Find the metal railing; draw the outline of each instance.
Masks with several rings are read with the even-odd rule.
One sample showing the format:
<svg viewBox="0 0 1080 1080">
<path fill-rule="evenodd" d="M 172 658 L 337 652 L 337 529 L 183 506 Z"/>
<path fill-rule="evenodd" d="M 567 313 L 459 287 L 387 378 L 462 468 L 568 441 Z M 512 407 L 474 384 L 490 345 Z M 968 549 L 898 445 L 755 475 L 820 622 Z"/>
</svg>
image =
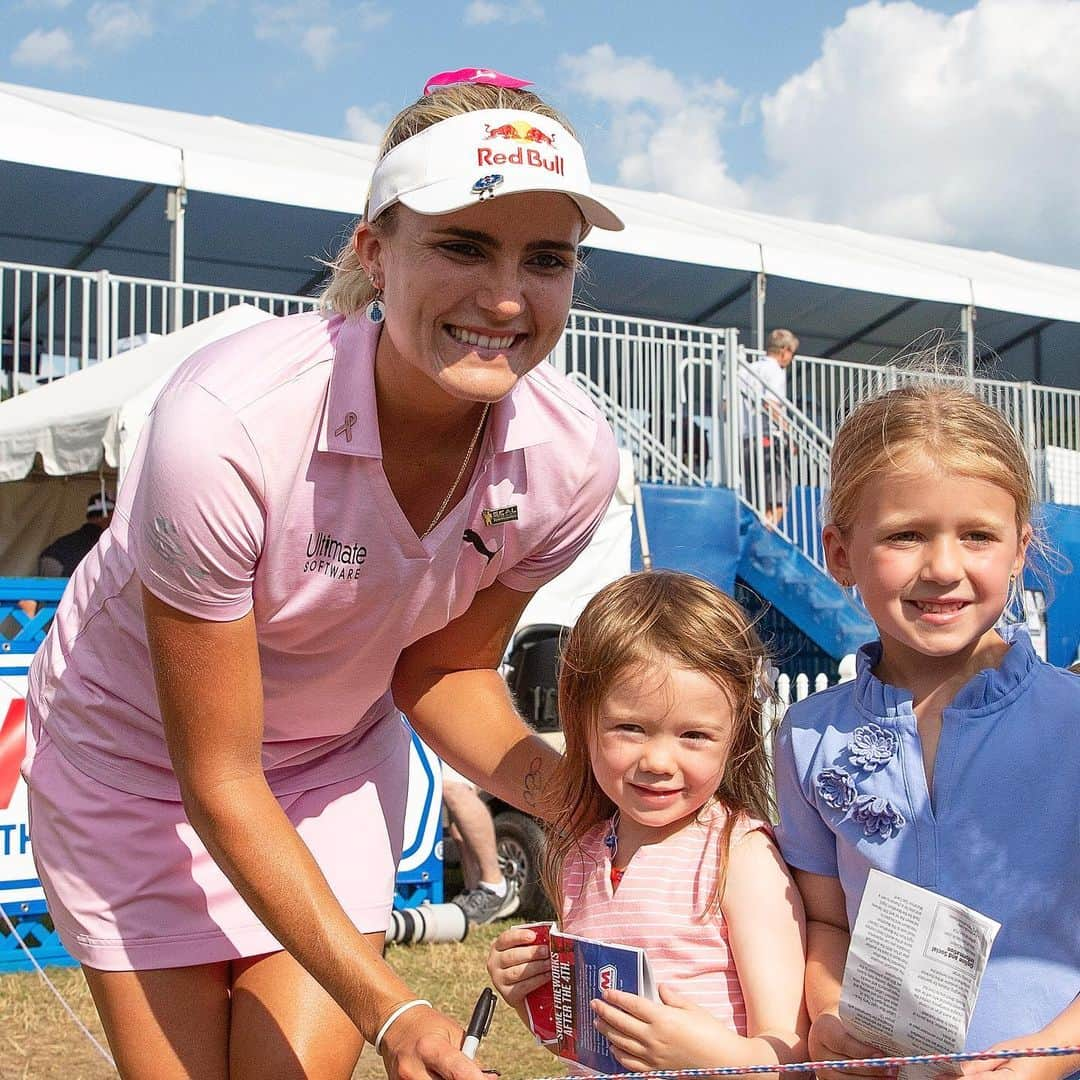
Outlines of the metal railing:
<svg viewBox="0 0 1080 1080">
<path fill-rule="evenodd" d="M 108 325 L 106 307 L 107 293 L 98 274 L 5 263 L 0 263 L 0 355 L 5 382 L 3 392 L 13 394 L 29 388 L 44 378 L 58 377 L 84 367 L 98 357 L 99 328 Z"/>
<path fill-rule="evenodd" d="M 81 369 L 173 330 L 195 323 L 238 303 L 247 303 L 274 314 L 289 314 L 317 307 L 317 299 L 283 294 L 189 284 L 116 275 L 106 271 L 84 272 L 5 262 L 0 262 L 0 360 L 4 378 L 0 390 L 7 397 Z"/>
<path fill-rule="evenodd" d="M 798 355 L 789 369 L 789 394 L 794 405 L 814 421 L 831 442 L 841 423 L 859 401 L 902 385 L 929 381 L 950 383 L 967 388 L 1004 413 L 1025 444 L 1040 500 L 1080 506 L 1080 391 L 1043 386 L 1035 383 L 926 372 L 891 366 L 876 366 Z M 762 355 L 755 350 L 747 350 L 749 358 Z"/>
<path fill-rule="evenodd" d="M 742 498 L 772 528 L 792 543 L 820 569 L 827 569 L 821 541 L 821 500 L 828 483 L 831 441 L 803 412 L 786 400 L 778 401 L 741 357 L 737 381 L 739 406 L 737 422 L 743 452 L 739 478 L 732 485 Z"/>
<path fill-rule="evenodd" d="M 702 486 L 704 480 L 680 460 L 642 423 L 629 414 L 627 410 L 599 388 L 596 383 L 580 372 L 572 372 L 567 376 L 585 391 L 606 417 L 615 434 L 618 443 L 630 450 L 634 463 L 634 473 L 636 478 L 659 475 L 669 478 L 668 482 Z"/>
<path fill-rule="evenodd" d="M 641 482 L 726 484 L 724 453 L 716 438 L 724 411 L 724 368 L 719 362 L 724 353 L 725 332 L 696 326 L 605 315 L 574 310 L 569 315 L 567 330 L 551 359 L 562 372 L 582 378 L 609 402 L 608 417 L 617 429 L 631 424 L 651 437 L 651 447 L 663 447 L 664 454 L 641 450 L 638 478 Z"/>
<path fill-rule="evenodd" d="M 825 565 L 820 542 L 819 502 L 828 474 L 829 439 L 789 401 L 776 400 L 746 363 L 735 332 L 572 311 L 563 340 L 551 360 L 587 391 L 609 420 L 620 443 L 632 451 L 638 482 L 725 485 L 738 492 L 743 501 L 821 568 Z M 779 514 L 773 504 L 787 508 Z"/>
<path fill-rule="evenodd" d="M 908 370 L 799 356 L 788 373 L 788 400 L 778 403 L 768 446 L 749 425 L 758 423 L 765 392 L 747 367 L 759 354 L 740 345 L 736 331 L 574 310 L 551 360 L 558 368 L 584 382 L 605 411 L 623 442 L 633 448 L 640 482 L 729 486 L 765 520 L 774 489 L 788 489 L 787 509 L 775 527 L 818 565 L 822 565 L 817 508 L 827 480 L 827 463 L 832 437 L 853 403 L 881 390 L 928 376 Z M 7 393 L 16 393 L 84 367 L 155 336 L 202 319 L 243 301 L 279 315 L 316 308 L 316 298 L 156 280 L 0 262 L 0 355 Z M 1080 505 L 1080 391 L 998 380 L 957 378 L 1004 412 L 1025 441 L 1041 500 Z"/>
</svg>

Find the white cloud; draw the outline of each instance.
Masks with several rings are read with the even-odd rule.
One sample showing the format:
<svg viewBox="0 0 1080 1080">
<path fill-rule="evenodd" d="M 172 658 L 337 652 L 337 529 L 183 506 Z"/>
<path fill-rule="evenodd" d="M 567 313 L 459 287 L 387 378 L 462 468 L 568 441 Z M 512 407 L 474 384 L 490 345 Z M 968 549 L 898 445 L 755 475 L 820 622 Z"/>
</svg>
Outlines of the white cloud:
<svg viewBox="0 0 1080 1080">
<path fill-rule="evenodd" d="M 607 106 L 611 114 L 608 150 L 616 155 L 619 182 L 632 187 L 659 190 L 708 203 L 729 206 L 744 206 L 747 197 L 738 182 L 729 175 L 722 144 L 722 134 L 728 122 L 728 109 L 739 97 L 721 78 L 710 82 L 686 81 L 646 57 L 619 56 L 609 44 L 599 44 L 578 55 L 561 56 L 560 63 L 570 85 L 575 91 Z"/>
<path fill-rule="evenodd" d="M 305 28 L 300 39 L 300 47 L 311 59 L 317 69 L 323 70 L 328 66 L 334 55 L 338 36 L 335 27 L 326 25 L 316 25 Z"/>
<path fill-rule="evenodd" d="M 536 0 L 518 0 L 514 3 L 498 2 L 494 0 L 472 0 L 465 9 L 464 20 L 467 25 L 487 25 L 493 23 L 511 24 L 529 21 L 542 21 L 545 15 L 543 6 Z"/>
<path fill-rule="evenodd" d="M 849 9 L 842 24 L 826 33 L 819 58 L 760 102 L 769 169 L 747 186 L 755 208 L 958 245 L 996 248 L 1035 258 L 1075 262 L 1080 234 L 1080 86 L 1070 58 L 1080 51 L 1080 5 L 1070 0 L 983 0 L 971 9 L 949 16 L 908 3 L 873 2 Z"/>
<path fill-rule="evenodd" d="M 569 87 L 611 110 L 606 144 L 589 148 L 614 154 L 619 183 L 664 191 L 716 205 L 741 207 L 950 244 L 1007 251 L 1024 257 L 1076 264 L 1080 241 L 1080 81 L 1069 58 L 1080 53 L 1080 4 L 1073 0 L 982 0 L 955 15 L 932 11 L 909 0 L 873 0 L 848 9 L 842 22 L 824 34 L 818 59 L 760 99 L 739 95 L 723 82 L 693 82 L 643 57 L 620 56 L 606 43 L 560 59 Z M 759 124 L 766 162 L 757 176 L 732 176 L 723 141 L 734 127 Z"/>
<path fill-rule="evenodd" d="M 253 32 L 257 40 L 275 41 L 297 48 L 309 58 L 317 69 L 326 70 L 337 56 L 352 47 L 356 29 L 368 33 L 383 27 L 391 20 L 391 12 L 372 0 L 355 3 L 344 4 L 331 0 L 293 0 L 287 3 L 256 3 L 253 8 Z"/>
<path fill-rule="evenodd" d="M 76 52 L 71 35 L 65 29 L 58 28 L 48 31 L 36 29 L 27 34 L 16 46 L 11 55 L 13 65 L 33 67 L 49 67 L 61 69 L 67 69 L 80 66 L 82 62 Z"/>
<path fill-rule="evenodd" d="M 377 112 L 373 110 L 366 110 L 354 104 L 346 109 L 345 118 L 347 137 L 356 141 L 377 146 L 380 142 L 387 122 L 377 118 Z"/>
<path fill-rule="evenodd" d="M 87 21 L 90 32 L 90 45 L 95 48 L 102 48 L 118 51 L 125 49 L 141 38 L 150 36 L 153 30 L 149 13 L 145 9 L 117 0 L 102 0 L 91 5 L 87 13 Z"/>
</svg>

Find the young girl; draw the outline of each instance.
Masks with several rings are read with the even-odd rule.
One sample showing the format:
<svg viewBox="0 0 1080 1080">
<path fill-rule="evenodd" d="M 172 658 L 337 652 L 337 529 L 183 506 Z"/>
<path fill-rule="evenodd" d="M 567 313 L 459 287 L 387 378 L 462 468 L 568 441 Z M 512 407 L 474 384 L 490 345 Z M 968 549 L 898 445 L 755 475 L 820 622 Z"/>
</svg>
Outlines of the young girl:
<svg viewBox="0 0 1080 1080">
<path fill-rule="evenodd" d="M 799 897 L 769 834 L 769 769 L 762 729 L 764 651 L 745 615 L 735 602 L 704 580 L 678 573 L 650 572 L 627 576 L 600 591 L 587 606 L 566 642 L 559 684 L 559 710 L 566 738 L 566 754 L 554 780 L 544 878 L 565 932 L 643 947 L 660 987 L 660 1002 L 613 990 L 594 1004 L 595 1022 L 623 1067 L 633 1070 L 800 1061 L 808 1022 L 803 1005 L 804 919 Z M 500 934 L 487 965 L 496 989 L 520 1012 L 524 996 L 550 976 L 548 952 L 525 927 Z"/>
<path fill-rule="evenodd" d="M 857 679 L 815 695 L 791 708 L 779 731 L 775 759 L 780 822 L 777 838 L 804 897 L 808 922 L 807 1002 L 813 1022 L 808 1048 L 814 1060 L 872 1056 L 876 1051 L 845 1034 L 837 1010 L 849 937 L 870 867 L 879 869 L 968 905 L 1001 922 L 969 1031 L 967 1049 L 1080 1043 L 1080 689 L 1074 678 L 1038 660 L 1021 625 L 1002 625 L 1003 613 L 1014 609 L 1032 531 L 1033 487 L 1023 447 L 1003 415 L 961 390 L 934 385 L 904 387 L 863 404 L 842 424 L 833 448 L 829 523 L 822 534 L 830 569 L 842 586 L 856 585 L 881 637 L 859 651 Z M 999 1071 L 1051 1080 L 1080 1068 L 1080 1059 L 1029 1059 L 971 1064 L 964 1072 Z"/>
</svg>

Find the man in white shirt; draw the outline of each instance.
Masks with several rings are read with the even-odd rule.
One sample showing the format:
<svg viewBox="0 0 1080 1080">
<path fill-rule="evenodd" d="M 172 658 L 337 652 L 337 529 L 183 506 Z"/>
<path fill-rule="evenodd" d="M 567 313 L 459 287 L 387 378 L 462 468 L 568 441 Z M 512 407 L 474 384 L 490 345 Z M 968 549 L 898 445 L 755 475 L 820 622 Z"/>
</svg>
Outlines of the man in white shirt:
<svg viewBox="0 0 1080 1080">
<path fill-rule="evenodd" d="M 745 489 L 749 498 L 762 511 L 766 524 L 775 528 L 783 516 L 788 486 L 784 442 L 787 426 L 784 416 L 784 404 L 787 395 L 786 372 L 798 350 L 799 340 L 789 329 L 775 329 L 769 334 L 766 355 L 747 366 L 743 385 L 747 392 L 743 394 L 743 472 Z"/>
</svg>

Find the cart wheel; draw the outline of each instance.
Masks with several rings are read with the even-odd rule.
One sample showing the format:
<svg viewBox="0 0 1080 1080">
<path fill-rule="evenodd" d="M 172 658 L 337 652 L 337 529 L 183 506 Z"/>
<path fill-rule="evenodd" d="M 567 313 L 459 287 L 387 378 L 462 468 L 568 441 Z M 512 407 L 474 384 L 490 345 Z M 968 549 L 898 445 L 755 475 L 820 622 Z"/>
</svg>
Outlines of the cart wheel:
<svg viewBox="0 0 1080 1080">
<path fill-rule="evenodd" d="M 516 811 L 504 811 L 494 818 L 498 858 L 504 875 L 517 884 L 520 898 L 520 905 L 516 914 L 527 918 L 544 919 L 553 917 L 552 910 L 540 882 L 540 860 L 544 837 L 542 828 L 534 818 Z"/>
</svg>

